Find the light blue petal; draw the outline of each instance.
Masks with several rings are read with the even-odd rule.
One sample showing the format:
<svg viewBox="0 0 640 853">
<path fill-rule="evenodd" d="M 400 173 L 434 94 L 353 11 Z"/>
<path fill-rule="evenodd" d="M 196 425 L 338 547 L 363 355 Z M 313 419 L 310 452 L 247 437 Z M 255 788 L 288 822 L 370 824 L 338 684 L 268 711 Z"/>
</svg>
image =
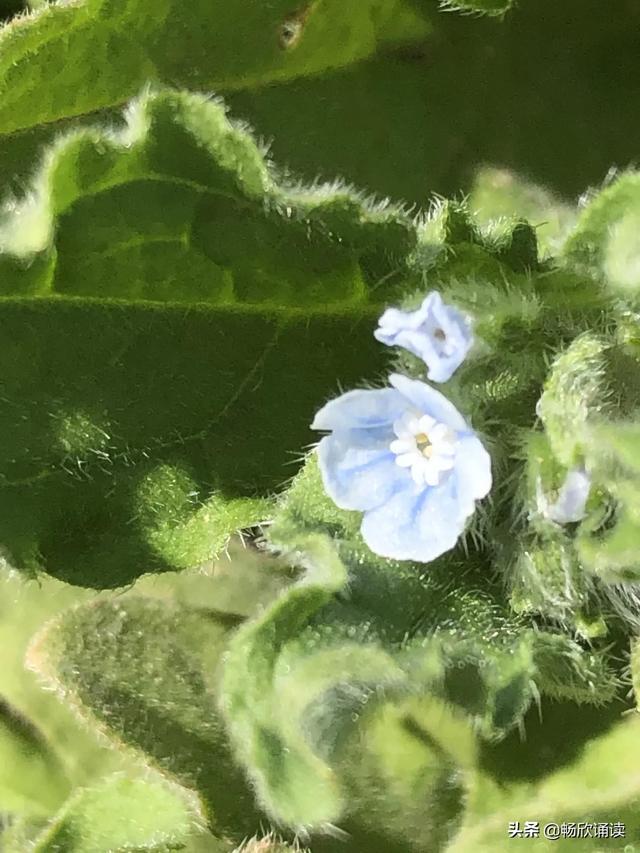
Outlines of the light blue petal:
<svg viewBox="0 0 640 853">
<path fill-rule="evenodd" d="M 433 339 L 421 330 L 415 330 L 405 329 L 397 333 L 395 344 L 413 353 L 423 360 L 428 365 L 434 365 L 438 364 L 440 357 L 435 348 Z"/>
<path fill-rule="evenodd" d="M 411 315 L 406 312 L 393 308 L 389 308 L 383 313 L 379 319 L 379 326 L 374 332 L 374 337 L 381 342 L 389 346 L 395 345 L 397 333 L 411 323 L 410 319 Z"/>
<path fill-rule="evenodd" d="M 455 471 L 459 504 L 461 512 L 466 515 L 473 513 L 475 501 L 482 499 L 489 493 L 492 485 L 491 457 L 478 438 L 472 432 L 462 436 L 456 446 Z"/>
<path fill-rule="evenodd" d="M 387 309 L 379 319 L 379 328 L 374 332 L 374 336 L 382 342 L 391 345 L 395 342 L 395 336 L 404 331 L 417 330 L 430 318 L 434 301 L 439 295 L 434 291 L 426 297 L 420 307 L 413 311 L 405 311 L 394 308 Z"/>
<path fill-rule="evenodd" d="M 446 382 L 453 374 L 465 359 L 473 342 L 473 336 L 469 325 L 465 317 L 455 308 L 445 305 L 441 302 L 434 306 L 433 317 L 437 324 L 445 333 L 452 350 L 450 355 L 436 353 L 436 358 L 432 362 L 427 362 L 430 367 L 428 378 L 433 381 Z"/>
<path fill-rule="evenodd" d="M 400 374 L 393 374 L 388 378 L 391 384 L 410 404 L 421 412 L 432 416 L 439 422 L 443 423 L 456 431 L 468 432 L 469 428 L 465 420 L 452 403 L 439 392 L 430 386 L 418 380 L 412 380 Z"/>
<path fill-rule="evenodd" d="M 325 430 L 366 429 L 389 425 L 406 411 L 407 403 L 397 391 L 392 388 L 366 390 L 354 390 L 330 401 L 318 411 L 310 428 L 316 430 Z"/>
<path fill-rule="evenodd" d="M 380 429 L 370 431 L 360 430 L 338 431 L 322 439 L 317 448 L 319 465 L 325 490 L 338 507 L 347 510 L 369 510 L 386 502 L 395 491 L 404 488 L 412 483 L 410 473 L 396 464 L 396 456 L 388 449 L 394 435 Z"/>
<path fill-rule="evenodd" d="M 577 468 L 569 471 L 559 492 L 557 500 L 545 510 L 544 516 L 560 524 L 579 521 L 584 518 L 586 505 L 591 487 L 591 478 L 584 468 Z"/>
<path fill-rule="evenodd" d="M 432 360 L 431 365 L 427 358 L 422 358 L 429 367 L 427 374 L 427 378 L 432 381 L 440 383 L 447 382 L 460 365 L 466 356 L 466 352 L 458 350 L 450 356 L 437 355 L 435 359 Z"/>
<path fill-rule="evenodd" d="M 391 559 L 410 560 L 427 563 L 453 548 L 464 529 L 467 517 L 460 512 L 455 475 L 451 476 L 438 487 L 421 490 L 406 488 L 397 491 L 382 505 L 364 514 L 361 530 L 365 542 L 374 553 Z"/>
</svg>

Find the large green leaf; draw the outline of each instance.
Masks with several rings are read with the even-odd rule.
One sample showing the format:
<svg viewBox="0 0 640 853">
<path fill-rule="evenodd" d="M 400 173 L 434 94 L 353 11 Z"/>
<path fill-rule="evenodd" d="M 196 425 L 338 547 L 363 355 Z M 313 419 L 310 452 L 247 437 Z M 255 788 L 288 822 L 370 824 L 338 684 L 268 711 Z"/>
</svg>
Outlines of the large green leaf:
<svg viewBox="0 0 640 853">
<path fill-rule="evenodd" d="M 503 18 L 440 13 L 433 18 L 434 30 L 422 44 L 326 74 L 229 94 L 233 109 L 271 142 L 274 156 L 305 178 L 340 176 L 383 195 L 426 206 L 433 191 L 449 197 L 472 189 L 475 171 L 484 165 L 511 169 L 570 201 L 603 180 L 613 163 L 623 167 L 639 158 L 640 117 L 626 106 L 640 97 L 636 65 L 640 47 L 639 10 L 635 4 L 603 4 L 602 0 L 522 0 Z M 436 1 L 417 0 L 418 7 L 436 10 Z M 317 120 L 320 103 L 324 120 Z M 556 50 L 561 42 L 567 50 Z"/>
<path fill-rule="evenodd" d="M 0 669 L 0 697 L 7 704 L 0 723 L 3 756 L 0 765 L 2 809 L 11 813 L 15 819 L 20 815 L 46 818 L 60 807 L 72 787 L 88 785 L 103 774 L 122 769 L 124 765 L 121 757 L 105 749 L 91 732 L 79 726 L 71 710 L 60 703 L 50 692 L 43 690 L 33 673 L 25 669 L 24 658 L 28 643 L 35 632 L 48 620 L 64 609 L 87 597 L 87 592 L 69 587 L 51 578 L 43 578 L 42 582 L 25 582 L 22 577 L 0 565 L 0 647 L 2 651 L 2 665 Z"/>
<path fill-rule="evenodd" d="M 197 818 L 197 813 L 181 793 L 157 782 L 118 775 L 110 778 L 90 789 L 80 789 L 64 806 L 30 849 L 37 853 L 98 853 L 134 850 L 144 853 L 165 853 L 182 848 Z"/>
<path fill-rule="evenodd" d="M 2 594 L 0 598 L 0 643 L 3 649 L 3 665 L 0 671 L 0 695 L 10 698 L 11 706 L 3 703 L 0 715 L 0 801 L 7 820 L 2 832 L 0 846 L 17 853 L 29 848 L 72 789 L 93 787 L 114 771 L 124 771 L 128 779 L 138 778 L 141 770 L 133 752 L 108 747 L 106 739 L 101 738 L 99 746 L 95 728 L 86 726 L 71 710 L 72 702 L 61 703 L 52 691 L 44 690 L 34 674 L 23 666 L 26 642 L 46 620 L 56 617 L 67 606 L 89 601 L 89 591 L 67 586 L 50 577 L 27 583 L 15 572 L 8 572 L 3 568 L 0 574 Z M 165 575 L 152 575 L 140 580 L 136 587 L 139 592 L 168 605 L 168 612 L 173 613 L 174 604 L 206 611 L 230 627 L 273 598 L 287 581 L 288 572 L 276 561 L 268 559 L 254 548 L 234 542 L 229 549 L 230 555 L 203 570 Z M 188 849 L 191 853 L 229 852 L 229 845 L 217 845 L 212 836 L 204 834 L 198 842 L 190 837 Z M 38 669 L 41 660 L 33 653 L 28 657 L 32 668 Z"/>
<path fill-rule="evenodd" d="M 341 382 L 348 386 L 382 368 L 386 354 L 371 335 L 385 298 L 407 277 L 406 258 L 417 239 L 411 222 L 396 210 L 367 208 L 347 189 L 282 189 L 249 134 L 228 122 L 222 107 L 201 97 L 170 92 L 146 96 L 129 110 L 127 128 L 117 134 L 91 130 L 77 132 L 53 146 L 33 193 L 8 213 L 1 233 L 3 276 L 0 312 L 7 342 L 0 355 L 0 431 L 3 448 L 0 461 L 0 537 L 16 566 L 45 570 L 78 584 L 99 587 L 122 585 L 141 573 L 197 565 L 223 547 L 230 533 L 268 517 L 267 498 L 290 476 L 295 453 L 312 438 L 307 425 L 318 405 Z M 19 298 L 26 290 L 42 298 Z"/>
<path fill-rule="evenodd" d="M 132 749 L 146 761 L 201 794 L 209 825 L 220 835 L 238 841 L 254 832 L 259 824 L 250 793 L 230 756 L 216 701 L 217 670 L 229 627 L 224 619 L 203 609 L 195 610 L 139 595 L 87 604 L 65 614 L 47 626 L 29 650 L 30 665 L 84 717 L 106 734 L 115 746 Z"/>
<path fill-rule="evenodd" d="M 231 102 L 235 113 L 250 122 L 271 143 L 274 156 L 308 181 L 339 175 L 372 192 L 426 206 L 433 191 L 449 196 L 471 190 L 479 163 L 507 167 L 571 200 L 591 186 L 600 183 L 613 163 L 623 166 L 638 159 L 639 119 L 625 107 L 640 97 L 635 66 L 640 48 L 637 9 L 625 4 L 603 4 L 601 0 L 542 0 L 518 3 L 505 19 L 437 13 L 437 3 L 418 0 L 416 8 L 429 11 L 435 27 L 424 42 L 320 75 L 300 77 L 238 92 L 217 88 Z M 19 192 L 42 138 L 47 139 L 62 129 L 51 123 L 31 132 L 11 134 L 0 139 L 0 179 L 9 180 L 18 175 L 12 186 Z M 554 49 L 558 41 L 568 46 L 566 52 Z M 323 121 L 317 120 L 320 103 Z M 535 226 L 544 221 L 536 215 Z"/>
<path fill-rule="evenodd" d="M 149 80 L 206 89 L 237 88 L 342 66 L 373 54 L 380 43 L 419 37 L 426 31 L 424 21 L 398 0 L 363 0 L 357 3 L 328 0 L 322 3 L 281 0 L 266 4 L 257 0 L 182 3 L 172 0 L 153 5 L 141 0 L 82 0 L 78 2 L 46 4 L 28 16 L 13 20 L 0 31 L 0 134 L 121 103 Z"/>
<path fill-rule="evenodd" d="M 0 674 L 0 742 L 4 758 L 0 763 L 0 781 L 2 808 L 15 816 L 21 814 L 48 816 L 61 805 L 71 787 L 91 786 L 104 775 L 120 770 L 130 770 L 130 764 L 121 753 L 106 748 L 86 726 L 82 726 L 68 705 L 59 702 L 55 695 L 43 689 L 35 674 L 24 666 L 24 659 L 28 642 L 43 625 L 69 607 L 87 602 L 90 597 L 89 591 L 66 585 L 49 576 L 27 582 L 18 574 L 0 566 L 0 646 L 3 650 Z M 206 608 L 231 626 L 273 599 L 289 581 L 291 571 L 252 548 L 232 541 L 228 556 L 199 570 L 149 576 L 140 580 L 135 589 L 140 593 L 191 608 Z"/>
</svg>

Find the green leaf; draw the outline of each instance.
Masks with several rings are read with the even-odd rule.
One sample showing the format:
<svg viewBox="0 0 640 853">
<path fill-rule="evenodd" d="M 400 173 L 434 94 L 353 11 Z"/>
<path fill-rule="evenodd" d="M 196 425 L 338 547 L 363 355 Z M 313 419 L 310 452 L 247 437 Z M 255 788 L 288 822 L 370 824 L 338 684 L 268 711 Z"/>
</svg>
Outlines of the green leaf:
<svg viewBox="0 0 640 853">
<path fill-rule="evenodd" d="M 259 618 L 242 627 L 232 640 L 224 668 L 222 704 L 235 750 L 250 775 L 263 808 L 279 822 L 312 830 L 339 821 L 359 838 L 364 830 L 396 834 L 420 848 L 426 838 L 447 837 L 458 819 L 464 785 L 459 778 L 458 766 L 472 763 L 473 739 L 467 722 L 435 697 L 415 698 L 420 689 L 411 683 L 390 649 L 382 646 L 356 601 L 345 610 L 333 599 L 346 583 L 345 567 L 329 537 L 311 532 L 289 541 L 289 553 L 308 567 L 306 573 Z"/>
<path fill-rule="evenodd" d="M 401 700 L 397 697 L 378 703 L 368 699 L 373 708 L 362 707 L 356 711 L 357 725 L 352 725 L 351 735 L 340 743 L 340 754 L 334 757 L 348 795 L 348 808 L 353 817 L 347 825 L 353 832 L 358 850 L 371 849 L 381 853 L 391 850 L 413 850 L 423 852 L 442 849 L 460 825 L 476 758 L 476 745 L 467 721 L 457 710 L 429 695 Z"/>
<path fill-rule="evenodd" d="M 632 421 L 618 421 L 614 424 L 606 423 L 594 425 L 589 432 L 589 445 L 592 452 L 598 451 L 603 462 L 606 458 L 608 464 L 614 463 L 626 470 L 630 474 L 640 475 L 640 459 L 637 452 L 640 447 L 640 424 Z"/>
<path fill-rule="evenodd" d="M 405 261 L 417 238 L 409 219 L 393 209 L 371 209 L 347 189 L 281 189 L 249 134 L 228 122 L 221 106 L 198 96 L 168 92 L 145 96 L 128 111 L 128 127 L 116 135 L 94 130 L 78 131 L 53 146 L 33 194 L 15 208 L 2 228 L 5 294 L 35 291 L 40 299 L 1 298 L 0 315 L 10 344 L 0 354 L 1 393 L 0 534 L 14 565 L 31 570 L 42 569 L 73 583 L 97 587 L 119 586 L 144 572 L 191 567 L 215 555 L 235 530 L 264 520 L 269 514 L 268 498 L 291 474 L 292 455 L 312 438 L 308 426 L 318 405 L 340 382 L 350 385 L 382 368 L 387 355 L 371 335 L 386 297 L 409 275 Z"/>
<path fill-rule="evenodd" d="M 464 853 L 481 850 L 510 851 L 516 842 L 508 836 L 509 822 L 534 820 L 540 822 L 541 838 L 533 842 L 536 850 L 544 851 L 581 849 L 587 851 L 622 850 L 628 842 L 635 839 L 640 828 L 637 809 L 640 802 L 640 779 L 636 764 L 637 751 L 640 740 L 640 720 L 634 717 L 614 725 L 608 732 L 587 741 L 571 763 L 554 771 L 536 782 L 522 782 L 515 784 L 501 784 L 481 779 L 471 798 L 465 828 L 447 849 L 447 853 Z M 545 840 L 541 832 L 546 823 L 602 822 L 608 825 L 617 821 L 626 822 L 626 838 L 564 838 L 557 840 Z M 563 728 L 566 736 L 566 716 Z"/>
<path fill-rule="evenodd" d="M 585 517 L 575 535 L 576 553 L 584 568 L 594 573 L 607 584 L 636 579 L 638 571 L 636 545 L 640 531 L 640 482 L 637 472 L 627 461 L 637 447 L 637 429 L 634 421 L 623 419 L 637 413 L 640 402 L 637 353 L 619 332 L 617 341 L 608 336 L 584 332 L 554 362 L 537 409 L 546 431 L 552 458 L 566 470 L 584 464 L 592 481 Z M 549 469 L 541 478 L 535 477 L 541 486 L 530 485 L 530 492 L 541 487 L 544 492 L 559 485 L 556 470 L 552 484 Z M 548 451 L 538 442 L 538 453 L 544 464 L 537 467 L 539 472 L 553 467 Z M 615 603 L 618 598 L 615 589 L 609 590 L 604 586 L 598 591 Z M 561 548 L 568 566 L 574 560 L 569 547 Z M 540 500 L 532 499 L 530 508 Z"/>
<path fill-rule="evenodd" d="M 36 727 L 5 701 L 0 698 L 0 801 L 5 812 L 33 817 L 46 817 L 62 803 L 70 789 L 69 781 L 59 760 L 42 734 Z"/>
<path fill-rule="evenodd" d="M 626 106 L 639 98 L 635 67 L 640 46 L 637 10 L 625 4 L 603 4 L 601 0 L 522 0 L 505 18 L 441 13 L 433 17 L 434 28 L 424 44 L 322 75 L 230 94 L 231 107 L 272 143 L 272 154 L 306 180 L 339 175 L 371 191 L 425 207 L 434 191 L 448 198 L 471 190 L 479 164 L 488 164 L 522 175 L 571 204 L 590 185 L 599 185 L 612 165 L 636 162 L 639 156 L 640 115 Z M 435 9 L 435 0 L 415 0 L 419 8 Z M 322 104 L 326 120 L 318 121 L 318 104 Z M 556 44 L 566 44 L 566 51 L 557 51 Z"/>
<path fill-rule="evenodd" d="M 544 391 L 539 402 L 537 412 L 542 421 L 554 456 L 565 468 L 570 468 L 583 458 L 587 439 L 585 431 L 589 420 L 612 408 L 611 404 L 607 402 L 609 396 L 607 382 L 607 355 L 611 345 L 607 339 L 590 332 L 586 332 L 574 340 L 567 350 L 556 358 L 546 382 Z"/>
<path fill-rule="evenodd" d="M 84 725 L 73 713 L 68 703 L 61 703 L 53 692 L 44 689 L 23 665 L 26 641 L 49 619 L 56 617 L 69 605 L 85 603 L 90 596 L 87 591 L 69 587 L 51 578 L 43 577 L 39 583 L 26 582 L 16 573 L 1 569 L 0 642 L 3 649 L 3 664 L 0 674 L 0 695 L 10 698 L 12 708 L 0 715 L 0 749 L 4 758 L 0 763 L 0 797 L 5 813 L 10 811 L 10 828 L 2 831 L 3 850 L 22 853 L 41 832 L 43 824 L 61 807 L 71 788 L 93 786 L 106 774 L 124 770 L 130 776 L 140 770 L 121 749 L 107 749 L 104 737 L 98 746 L 95 728 Z M 274 597 L 287 582 L 289 571 L 249 546 L 244 547 L 234 542 L 229 549 L 232 560 L 225 558 L 205 570 L 144 578 L 137 585 L 138 592 L 161 599 L 160 608 L 173 601 L 179 606 L 199 609 L 230 626 Z M 203 847 L 194 848 L 195 840 L 190 839 L 188 850 L 229 852 L 229 845 L 217 847 L 212 836 L 203 837 Z"/>
<path fill-rule="evenodd" d="M 0 671 L 0 695 L 14 711 L 9 718 L 3 716 L 5 733 L 14 735 L 12 750 L 21 743 L 24 764 L 20 765 L 17 759 L 0 763 L 7 771 L 7 790 L 2 799 L 19 796 L 28 786 L 36 807 L 23 809 L 27 814 L 48 816 L 59 807 L 71 787 L 88 785 L 101 776 L 124 768 L 119 757 L 99 743 L 93 733 L 79 726 L 71 710 L 60 703 L 50 692 L 43 690 L 33 673 L 25 668 L 24 659 L 28 644 L 34 634 L 48 620 L 87 597 L 86 591 L 71 588 L 51 578 L 43 578 L 41 582 L 25 582 L 21 576 L 0 564 L 0 646 L 3 650 Z M 40 775 L 39 767 L 45 767 L 44 775 Z"/>
<path fill-rule="evenodd" d="M 228 628 L 238 620 L 228 620 L 205 609 L 200 611 L 145 597 L 133 596 L 89 603 L 66 613 L 47 626 L 33 642 L 29 655 L 30 666 L 96 729 L 103 732 L 119 749 L 132 750 L 154 767 L 178 780 L 182 785 L 197 792 L 202 800 L 209 826 L 214 833 L 238 842 L 255 831 L 260 821 L 244 779 L 232 761 L 217 704 L 216 688 L 220 656 L 226 645 Z"/>
<path fill-rule="evenodd" d="M 632 276 L 631 268 L 636 244 L 632 225 L 640 210 L 640 173 L 627 171 L 600 192 L 592 194 L 565 246 L 565 254 L 570 261 L 601 272 L 606 268 L 613 276 L 613 282 L 624 286 L 637 287 L 637 279 L 627 281 L 627 276 Z"/>
<path fill-rule="evenodd" d="M 640 251 L 637 238 L 638 231 L 640 227 L 640 190 L 634 207 L 631 207 L 623 217 L 613 225 L 605 250 L 603 266 L 605 275 L 614 288 L 623 296 L 636 297 L 640 289 Z"/>
<path fill-rule="evenodd" d="M 345 569 L 327 539 L 317 536 L 300 542 L 311 570 L 304 582 L 295 586 L 289 595 L 282 597 L 259 619 L 250 623 L 234 640 L 224 673 L 223 704 L 232 739 L 256 786 L 263 806 L 287 825 L 319 825 L 336 820 L 342 808 L 338 783 L 326 766 L 300 738 L 295 738 L 296 719 L 309 701 L 309 691 L 287 694 L 287 703 L 295 701 L 297 709 L 289 708 L 285 720 L 276 711 L 275 702 L 282 703 L 282 695 L 275 692 L 273 683 L 275 667 L 284 643 L 307 623 L 310 617 L 346 583 Z M 370 662 L 354 650 L 354 667 L 369 666 L 392 678 L 395 673 L 392 662 L 372 651 Z M 321 685 L 335 670 L 335 661 L 328 660 L 319 667 L 316 659 L 313 669 L 306 674 Z M 294 729 L 294 744 L 290 746 L 285 734 L 281 730 L 283 726 Z"/>
<path fill-rule="evenodd" d="M 354 5 L 339 1 L 297 3 L 287 0 L 266 4 L 253 0 L 242 0 L 241 4 L 198 0 L 188 6 L 175 0 L 151 7 L 143 0 L 84 0 L 71 4 L 51 4 L 6 25 L 0 33 L 0 134 L 123 103 L 149 80 L 211 90 L 240 88 L 346 65 L 371 55 L 382 42 L 420 38 L 425 33 L 425 22 L 398 0 L 366 0 Z"/>
<path fill-rule="evenodd" d="M 77 791 L 54 818 L 49 826 L 36 841 L 32 849 L 37 853 L 101 853 L 108 851 L 122 851 L 135 849 L 141 853 L 168 853 L 172 850 L 181 849 L 192 828 L 197 817 L 184 795 L 160 783 L 118 775 L 111 777 L 95 787 Z"/>
<path fill-rule="evenodd" d="M 516 609 L 533 609 L 556 618 L 569 619 L 580 633 L 601 633 L 610 617 L 612 622 L 621 617 L 630 626 L 637 626 L 637 616 L 624 604 L 625 592 L 615 584 L 638 579 L 637 543 L 640 532 L 640 479 L 630 459 L 637 453 L 638 437 L 634 420 L 640 404 L 640 391 L 637 353 L 621 328 L 612 336 L 615 319 L 611 316 L 609 330 L 583 332 L 554 360 L 536 408 L 545 430 L 544 436 L 532 431 L 526 443 L 527 481 L 521 499 L 530 524 L 526 525 L 525 540 L 520 546 L 507 545 L 510 578 Z M 554 501 L 570 469 L 582 468 L 588 473 L 590 485 L 583 518 L 576 526 L 558 525 L 549 518 L 548 507 Z"/>
<path fill-rule="evenodd" d="M 114 745 L 139 751 L 145 760 L 201 794 L 212 830 L 218 835 L 237 840 L 254 832 L 265 818 L 255 810 L 253 799 L 229 753 L 224 730 L 218 718 L 217 682 L 232 660 L 225 655 L 217 661 L 226 644 L 226 631 L 213 611 L 181 607 L 128 595 L 71 610 L 42 631 L 30 651 L 29 662 L 85 719 L 109 737 Z M 373 800 L 383 801 L 383 790 L 392 785 L 385 798 L 388 816 L 394 809 L 399 832 L 405 800 L 413 789 L 411 827 L 424 826 L 425 800 L 433 798 L 433 832 L 449 833 L 452 819 L 459 812 L 461 785 L 457 768 L 459 759 L 469 763 L 473 745 L 466 723 L 436 700 L 399 703 L 391 698 L 387 710 L 363 689 L 364 663 L 371 678 L 383 666 L 398 671 L 382 650 L 365 649 L 361 655 L 354 643 L 351 670 L 355 695 L 333 693 L 337 674 L 344 677 L 346 670 L 329 647 L 318 659 L 310 660 L 288 680 L 284 657 L 280 663 L 280 703 L 272 703 L 287 738 L 291 736 L 291 752 L 280 756 L 285 762 L 304 746 L 295 732 L 300 721 L 309 726 L 322 753 L 343 741 L 338 726 L 338 741 L 328 737 L 332 708 L 354 734 L 348 754 L 360 755 L 361 773 L 352 760 L 340 772 L 341 785 L 348 794 L 352 814 L 347 827 L 356 840 L 346 851 L 360 849 L 358 839 L 372 839 L 362 828 Z M 379 709 L 370 725 L 354 727 L 351 717 Z M 309 585 L 311 599 L 318 595 L 324 580 Z M 305 699 L 313 695 L 323 699 L 307 710 Z M 365 753 L 357 744 L 364 734 L 371 742 Z M 296 691 L 300 676 L 307 681 L 306 691 Z M 399 772 L 408 755 L 412 765 Z M 337 762 L 343 753 L 340 748 L 331 760 Z M 272 606 L 285 611 L 283 599 Z M 419 740 L 410 725 L 420 728 Z M 299 605 L 306 594 L 298 590 Z M 432 731 L 435 744 L 423 730 Z M 263 708 L 268 697 L 260 696 Z"/>
<path fill-rule="evenodd" d="M 610 585 L 610 599 L 621 605 L 620 610 L 635 627 L 638 618 L 633 607 L 625 607 L 626 592 L 624 588 L 616 588 L 617 583 L 637 580 L 640 574 L 637 545 L 640 535 L 640 472 L 638 468 L 638 450 L 640 446 L 640 433 L 636 421 L 614 420 L 595 424 L 588 431 L 587 457 L 593 472 L 593 478 L 604 494 L 596 511 L 581 524 L 576 542 L 579 554 L 587 567 Z M 632 381 L 637 372 L 637 362 L 632 362 L 627 368 Z"/>
</svg>

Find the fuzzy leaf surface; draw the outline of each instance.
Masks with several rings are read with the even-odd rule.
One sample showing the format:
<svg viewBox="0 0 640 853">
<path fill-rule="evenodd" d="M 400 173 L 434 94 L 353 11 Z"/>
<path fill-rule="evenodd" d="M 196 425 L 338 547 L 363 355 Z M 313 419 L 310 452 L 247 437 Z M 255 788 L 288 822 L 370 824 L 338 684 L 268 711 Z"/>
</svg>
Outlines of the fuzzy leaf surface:
<svg viewBox="0 0 640 853">
<path fill-rule="evenodd" d="M 329 537 L 319 532 L 308 532 L 289 540 L 290 558 L 298 558 L 307 570 L 261 617 L 241 627 L 231 641 L 222 679 L 222 705 L 235 753 L 245 767 L 265 811 L 285 825 L 313 830 L 338 821 L 358 839 L 372 832 L 384 837 L 395 835 L 421 851 L 437 837 L 439 844 L 454 831 L 462 808 L 464 769 L 473 764 L 474 739 L 466 720 L 435 696 L 419 695 L 419 684 L 412 684 L 389 645 L 385 644 L 356 602 L 335 600 L 347 582 L 347 568 Z"/>
<path fill-rule="evenodd" d="M 568 260 L 581 268 L 591 269 L 604 278 L 616 294 L 636 302 L 640 286 L 640 242 L 637 237 L 640 220 L 640 172 L 628 171 L 619 175 L 614 181 L 599 192 L 592 194 L 580 216 L 575 229 L 566 242 L 564 252 Z"/>
<path fill-rule="evenodd" d="M 242 777 L 231 760 L 216 700 L 216 672 L 231 623 L 207 613 L 140 596 L 90 603 L 65 614 L 45 628 L 32 645 L 29 656 L 30 664 L 76 711 L 110 739 L 115 746 L 133 751 L 153 766 L 200 794 L 210 828 L 237 841 L 252 833 L 259 821 Z"/>
<path fill-rule="evenodd" d="M 170 0 L 154 5 L 143 0 L 75 0 L 71 3 L 49 3 L 28 15 L 13 20 L 0 31 L 0 134 L 123 103 L 148 81 L 215 90 L 239 88 L 343 66 L 373 54 L 382 42 L 419 38 L 425 32 L 425 22 L 399 0 L 365 0 L 356 4 L 332 0 L 299 4 L 286 0 L 265 4 L 257 0 L 243 0 L 237 3 L 197 1 L 188 5 Z"/>
<path fill-rule="evenodd" d="M 183 847 L 192 827 L 195 818 L 185 797 L 161 783 L 117 775 L 91 788 L 78 790 L 53 819 L 51 823 L 36 841 L 33 847 L 34 853 L 103 853 L 107 850 L 114 851 L 136 850 L 140 853 L 166 853 Z"/>
<path fill-rule="evenodd" d="M 32 193 L 8 213 L 0 233 L 2 285 L 0 316 L 10 342 L 0 353 L 0 431 L 3 447 L 0 462 L 0 537 L 15 565 L 33 571 L 43 569 L 72 583 L 97 587 L 119 586 L 144 572 L 191 567 L 213 557 L 234 530 L 262 521 L 269 513 L 267 500 L 290 475 L 293 455 L 313 437 L 307 429 L 319 401 L 331 394 L 339 381 L 349 386 L 382 368 L 386 356 L 371 335 L 385 298 L 407 275 L 405 260 L 416 240 L 411 222 L 396 210 L 367 208 L 349 191 L 282 189 L 250 135 L 228 121 L 221 106 L 198 96 L 167 92 L 142 97 L 130 110 L 126 129 L 117 133 L 89 130 L 74 133 L 53 146 Z M 286 413 L 280 399 L 286 387 Z"/>
<path fill-rule="evenodd" d="M 583 836 L 579 847 L 586 851 L 624 851 L 640 837 L 638 810 L 640 803 L 640 780 L 635 763 L 640 735 L 640 721 L 634 716 L 612 726 L 607 732 L 589 739 L 571 762 L 539 780 L 513 785 L 480 783 L 470 800 L 466 826 L 447 849 L 447 853 L 468 853 L 479 850 L 510 851 L 515 840 L 508 837 L 507 829 L 511 821 L 520 821 L 521 825 L 534 814 L 541 827 L 550 823 L 611 823 L 619 821 L 625 824 L 626 835 L 605 837 Z M 568 852 L 575 847 L 576 839 L 570 837 L 553 840 L 541 838 L 534 840 L 535 850 L 546 851 L 560 850 Z"/>
</svg>

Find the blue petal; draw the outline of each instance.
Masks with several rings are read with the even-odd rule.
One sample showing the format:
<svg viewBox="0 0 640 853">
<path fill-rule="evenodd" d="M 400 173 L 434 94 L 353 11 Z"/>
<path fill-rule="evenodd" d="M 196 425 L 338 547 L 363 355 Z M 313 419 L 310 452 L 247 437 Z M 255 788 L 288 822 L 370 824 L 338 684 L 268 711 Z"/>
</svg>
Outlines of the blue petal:
<svg viewBox="0 0 640 853">
<path fill-rule="evenodd" d="M 393 344 L 398 334 L 408 330 L 416 331 L 428 320 L 431 313 L 434 299 L 440 295 L 434 292 L 429 294 L 418 309 L 409 312 L 394 308 L 387 309 L 379 319 L 379 328 L 374 332 L 374 336 L 383 343 Z"/>
<path fill-rule="evenodd" d="M 469 428 L 465 420 L 452 403 L 439 392 L 430 386 L 418 380 L 412 380 L 405 376 L 398 374 L 394 374 L 389 377 L 389 381 L 406 400 L 420 411 L 433 417 L 439 422 L 443 423 L 454 430 L 467 432 Z"/>
<path fill-rule="evenodd" d="M 581 521 L 585 516 L 586 505 L 591 487 L 591 478 L 588 472 L 583 468 L 576 468 L 569 471 L 559 492 L 557 500 L 545 510 L 544 516 L 560 524 Z"/>
<path fill-rule="evenodd" d="M 354 390 L 330 401 L 318 411 L 310 428 L 316 430 L 368 429 L 391 424 L 407 410 L 407 404 L 397 390 L 390 388 L 366 390 Z"/>
<path fill-rule="evenodd" d="M 384 429 L 374 430 L 359 430 L 337 431 L 321 440 L 317 449 L 319 464 L 325 491 L 340 508 L 347 510 L 369 510 L 384 504 L 394 492 L 412 483 L 410 473 L 396 464 L 395 456 L 388 447 L 394 436 Z"/>
<path fill-rule="evenodd" d="M 431 360 L 426 357 L 422 358 L 429 367 L 427 374 L 428 379 L 435 382 L 442 383 L 447 382 L 460 365 L 466 356 L 466 352 L 458 350 L 448 357 L 436 354 L 435 358 Z"/>
<path fill-rule="evenodd" d="M 466 518 L 460 511 L 457 493 L 456 476 L 450 476 L 438 487 L 419 490 L 412 488 L 399 489 L 386 503 L 364 514 L 361 530 L 365 542 L 374 553 L 392 559 L 430 562 L 454 547 L 465 526 Z"/>
<path fill-rule="evenodd" d="M 450 355 L 436 353 L 435 359 L 431 362 L 427 362 L 429 366 L 428 378 L 433 381 L 446 382 L 453 374 L 465 359 L 473 342 L 473 337 L 467 320 L 456 308 L 444 305 L 440 300 L 439 304 L 434 305 L 433 316 L 438 326 L 443 329 L 453 350 Z"/>
<path fill-rule="evenodd" d="M 457 487 L 460 510 L 464 515 L 470 515 L 474 510 L 474 502 L 483 498 L 490 492 L 492 484 L 491 457 L 477 437 L 472 432 L 462 436 L 456 446 L 455 472 L 457 480 Z"/>
</svg>

